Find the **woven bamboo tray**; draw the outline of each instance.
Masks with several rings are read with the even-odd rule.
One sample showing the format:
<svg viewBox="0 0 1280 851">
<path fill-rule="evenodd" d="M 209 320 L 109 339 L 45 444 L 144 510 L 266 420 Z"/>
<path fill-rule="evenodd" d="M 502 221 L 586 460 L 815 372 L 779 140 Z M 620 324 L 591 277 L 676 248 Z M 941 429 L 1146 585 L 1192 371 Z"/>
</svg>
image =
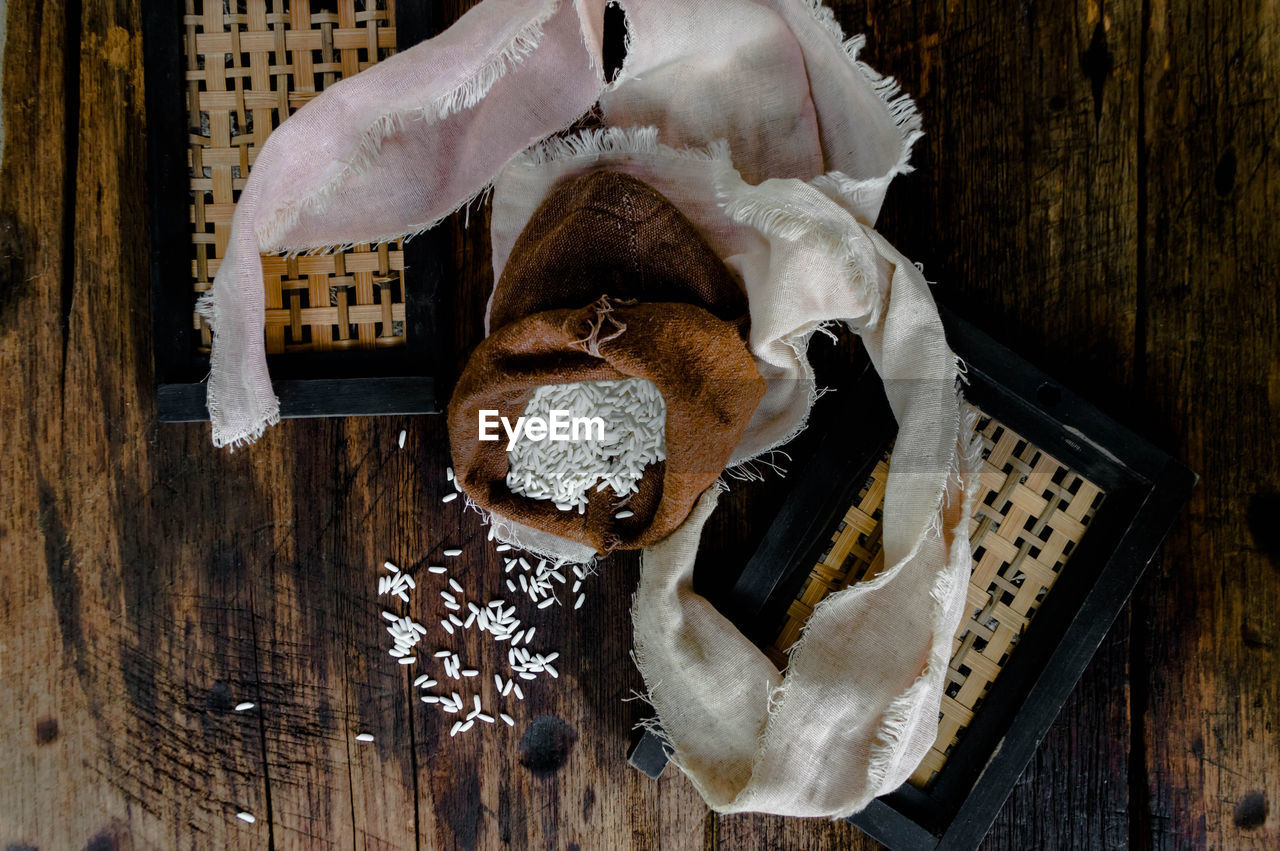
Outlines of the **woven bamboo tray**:
<svg viewBox="0 0 1280 851">
<path fill-rule="evenodd" d="M 935 744 L 908 782 L 927 789 L 938 775 L 1014 649 L 1083 537 L 1106 492 L 991 417 L 983 417 L 977 426 L 983 441 L 979 502 L 970 526 L 974 562 L 967 597 L 967 616 L 955 635 Z M 884 567 L 881 539 L 883 524 L 882 510 L 889 467 L 889 452 L 884 453 L 831 536 L 830 546 L 809 574 L 798 597 L 788 607 L 786 620 L 766 652 L 781 667 L 817 604 L 828 595 L 879 573 Z"/>
<path fill-rule="evenodd" d="M 968 324 L 943 309 L 949 343 L 968 365 L 967 397 L 981 412 L 979 427 L 984 444 L 979 497 L 970 529 L 974 557 L 965 615 L 954 639 L 935 743 L 907 783 L 873 801 L 850 820 L 891 849 L 975 849 L 1133 588 L 1196 480 L 1194 474 Z M 707 589 L 716 606 L 780 666 L 821 599 L 883 570 L 881 514 L 896 426 L 880 380 L 867 363 L 840 382 L 834 402 L 820 401 L 811 415 L 812 449 L 802 467 L 788 478 L 787 499 L 740 575 L 723 589 Z M 656 778 L 668 760 L 660 737 L 646 732 L 634 742 L 627 759 L 638 769 Z"/>
<path fill-rule="evenodd" d="M 152 302 L 158 414 L 162 421 L 206 419 L 204 378 L 209 374 L 210 328 L 193 310 L 197 297 L 208 290 L 226 252 L 234 208 L 261 147 L 274 128 L 328 87 L 443 29 L 445 23 L 439 3 L 401 4 L 388 0 L 185 0 L 181 3 L 143 3 L 152 255 Z M 444 231 L 437 228 L 410 241 L 295 257 L 263 255 L 265 314 L 263 336 L 283 417 L 438 412 L 438 376 L 449 373 L 451 339 L 447 288 L 450 245 Z"/>
<path fill-rule="evenodd" d="M 209 288 L 227 247 L 235 204 L 260 148 L 277 125 L 330 85 L 396 53 L 395 0 L 312 2 L 305 0 L 243 0 L 229 5 L 222 0 L 186 0 L 183 18 L 187 121 L 189 126 L 192 317 L 200 351 L 209 352 L 210 332 L 207 322 L 194 313 L 194 300 Z M 405 341 L 404 254 L 399 240 L 391 246 L 360 246 L 348 251 L 298 257 L 262 256 L 267 305 L 264 337 L 269 354 L 403 345 Z"/>
</svg>

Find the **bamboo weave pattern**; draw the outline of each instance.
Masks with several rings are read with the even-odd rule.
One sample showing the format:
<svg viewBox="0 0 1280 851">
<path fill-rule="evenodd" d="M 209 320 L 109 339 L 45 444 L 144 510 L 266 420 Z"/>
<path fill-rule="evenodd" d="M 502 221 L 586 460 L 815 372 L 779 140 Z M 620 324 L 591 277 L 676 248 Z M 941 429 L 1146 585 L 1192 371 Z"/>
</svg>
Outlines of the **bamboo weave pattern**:
<svg viewBox="0 0 1280 851">
<path fill-rule="evenodd" d="M 968 615 L 955 638 L 940 715 L 938 739 L 909 782 L 926 789 L 937 776 L 1075 548 L 1105 496 L 1102 490 L 995 420 L 984 416 L 977 425 L 984 444 L 978 503 L 970 527 L 975 560 L 967 597 Z M 812 570 L 796 600 L 792 602 L 779 635 L 767 652 L 780 667 L 785 664 L 787 650 L 797 641 L 815 606 L 828 594 L 884 570 L 881 542 L 882 508 L 889 467 L 887 450 L 832 535 L 830 547 Z"/>
<path fill-rule="evenodd" d="M 200 351 L 209 351 L 209 325 L 194 313 L 194 299 L 209 288 L 228 243 L 235 202 L 261 145 L 275 126 L 335 81 L 356 73 L 396 52 L 395 0 L 186 0 L 184 26 L 191 194 L 193 317 Z M 288 258 L 266 255 L 262 257 L 266 294 L 265 338 L 268 354 L 402 345 L 404 341 L 404 262 L 400 242 L 376 247 L 360 246 L 348 251 Z"/>
</svg>

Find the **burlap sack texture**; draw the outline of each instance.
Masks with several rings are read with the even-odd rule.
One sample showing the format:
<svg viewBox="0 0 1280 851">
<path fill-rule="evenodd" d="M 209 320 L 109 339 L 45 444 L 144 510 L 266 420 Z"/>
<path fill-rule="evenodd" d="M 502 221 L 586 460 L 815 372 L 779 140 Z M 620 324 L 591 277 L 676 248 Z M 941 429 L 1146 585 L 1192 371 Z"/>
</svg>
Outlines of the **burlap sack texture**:
<svg viewBox="0 0 1280 851">
<path fill-rule="evenodd" d="M 597 552 L 641 548 L 663 539 L 683 522 L 700 494 L 718 478 L 766 389 L 743 339 L 748 323 L 746 298 L 724 265 L 676 208 L 642 181 L 614 172 L 596 172 L 564 183 L 539 208 L 517 242 L 493 295 L 493 333 L 475 349 L 455 388 L 448 413 L 452 460 L 460 488 L 480 507 L 541 530 L 593 546 Z M 509 468 L 505 441 L 478 441 L 479 410 L 495 410 L 512 421 L 523 414 L 532 392 L 544 384 L 646 377 L 661 390 L 666 406 L 666 461 L 647 468 L 636 493 L 625 499 L 609 490 L 591 492 L 585 513 L 558 510 L 553 503 L 512 494 L 504 481 Z M 624 502 L 633 515 L 620 521 L 613 517 Z"/>
<path fill-rule="evenodd" d="M 612 299 L 695 304 L 739 328 L 746 337 L 748 308 L 746 294 L 691 223 L 665 196 L 635 177 L 616 171 L 599 171 L 568 180 L 549 194 L 530 218 L 515 244 L 491 299 L 490 326 L 493 330 L 542 310 L 582 307 L 607 293 Z"/>
</svg>

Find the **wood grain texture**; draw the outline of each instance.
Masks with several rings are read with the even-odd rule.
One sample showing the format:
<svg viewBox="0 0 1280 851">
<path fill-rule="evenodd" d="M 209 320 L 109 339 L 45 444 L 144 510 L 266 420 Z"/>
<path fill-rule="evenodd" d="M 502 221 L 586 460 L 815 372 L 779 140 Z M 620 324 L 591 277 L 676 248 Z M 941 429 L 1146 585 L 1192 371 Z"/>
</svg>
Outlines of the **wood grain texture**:
<svg viewBox="0 0 1280 851">
<path fill-rule="evenodd" d="M 1274 3 L 1183 4 L 1153 0 L 1150 4 L 1144 63 L 1144 139 L 1149 175 L 1141 220 L 1147 291 L 1143 307 L 1142 404 L 1170 444 L 1203 478 L 1159 560 L 1146 578 L 1133 619 L 1146 667 L 1135 682 L 1134 712 L 1141 714 L 1148 814 L 1141 841 L 1153 848 L 1207 847 L 1274 848 L 1280 838 L 1280 552 L 1275 530 L 1280 522 L 1280 315 L 1280 228 L 1274 214 L 1280 195 L 1278 81 L 1280 74 L 1280 8 Z"/>
<path fill-rule="evenodd" d="M 878 228 L 923 263 L 939 299 L 1106 410 L 1126 414 L 1135 368 L 1135 329 L 1140 283 L 1137 277 L 1138 114 L 1140 3 L 1005 4 L 965 3 L 931 4 L 926 14 L 881 3 L 868 11 L 885 69 L 918 84 L 927 135 L 917 148 L 917 171 L 897 186 Z M 1126 611 L 1098 653 L 992 827 L 985 848 L 1118 848 L 1130 841 L 1129 778 L 1128 652 Z M 896 27 L 919 27 L 910 41 L 895 37 Z"/>
<path fill-rule="evenodd" d="M 628 656 L 635 558 L 613 558 L 575 616 L 554 608 L 532 615 L 546 647 L 563 653 L 562 678 L 516 705 L 517 726 L 456 738 L 412 694 L 409 675 L 387 657 L 373 584 L 385 557 L 422 573 L 444 546 L 464 546 L 467 586 L 499 593 L 498 563 L 475 516 L 439 502 L 447 456 L 444 423 L 431 417 L 283 422 L 247 452 L 215 452 L 206 425 L 156 424 L 147 309 L 140 0 L 10 0 L 2 80 L 6 141 L 0 189 L 0 693 L 11 697 L 0 727 L 0 845 L 44 848 L 874 848 L 848 824 L 711 814 L 678 772 L 651 783 L 622 759 L 642 684 Z M 913 173 L 894 186 L 879 228 L 937 279 L 939 297 L 1188 463 L 1204 477 L 1191 506 L 1055 724 L 987 839 L 988 848 L 1274 847 L 1279 838 L 1280 548 L 1274 529 L 1280 514 L 1280 342 L 1276 333 L 1280 240 L 1274 218 L 1279 12 L 1274 2 L 1164 0 L 991 4 L 971 0 L 851 1 L 834 4 L 846 31 L 869 33 L 866 58 L 917 94 L 926 122 Z M 451 232 L 457 286 L 444 310 L 457 318 L 457 365 L 476 342 L 491 272 L 483 208 Z M 736 487 L 706 530 L 703 578 L 743 560 L 777 506 L 767 487 Z M 562 761 L 523 737 L 535 726 L 564 746 Z M 492 670 L 497 650 L 475 643 L 458 648 Z M 414 597 L 419 620 L 443 615 L 434 596 Z M 445 0 L 454 18 L 472 3 Z"/>
</svg>

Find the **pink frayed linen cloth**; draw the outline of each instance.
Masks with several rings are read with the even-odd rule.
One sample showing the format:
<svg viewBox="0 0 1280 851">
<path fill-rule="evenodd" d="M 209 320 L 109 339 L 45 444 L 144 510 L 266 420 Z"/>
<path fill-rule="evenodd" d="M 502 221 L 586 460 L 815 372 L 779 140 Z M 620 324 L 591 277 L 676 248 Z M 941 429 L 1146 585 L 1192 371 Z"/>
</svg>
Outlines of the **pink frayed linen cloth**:
<svg viewBox="0 0 1280 851">
<path fill-rule="evenodd" d="M 978 474 L 972 412 L 960 398 L 960 370 L 921 272 L 873 229 L 889 184 L 907 165 L 920 125 L 912 103 L 859 59 L 860 39 L 845 40 L 829 11 L 813 0 L 624 0 L 628 55 L 615 81 L 605 83 L 602 67 L 604 0 L 484 0 L 445 33 L 334 86 L 277 128 L 261 151 L 236 210 L 231 247 L 201 308 L 214 329 L 209 405 L 218 446 L 250 442 L 278 417 L 262 344 L 263 300 L 259 250 L 298 251 L 338 244 L 383 241 L 418 233 L 492 185 L 495 277 L 533 210 L 560 181 L 597 169 L 623 170 L 654 186 L 678 207 L 742 282 L 751 314 L 750 351 L 768 388 L 730 462 L 739 475 L 803 428 L 817 392 L 805 352 L 812 332 L 837 321 L 862 337 L 899 424 L 883 508 L 885 570 L 819 603 L 783 673 L 692 588 L 692 568 L 701 533 L 721 488 L 707 490 L 681 528 L 645 551 L 633 609 L 635 657 L 674 760 L 714 810 L 847 817 L 907 780 L 933 742 L 952 639 L 963 616 L 970 564 L 969 526 Z M 592 556 L 578 545 L 491 515 L 498 537 L 565 560 Z M 552 138 L 598 103 L 605 128 Z"/>
<path fill-rule="evenodd" d="M 279 405 L 270 383 L 263 340 L 265 301 L 260 252 L 286 252 L 395 240 L 432 227 L 488 187 L 497 171 L 515 154 L 574 121 L 594 104 L 605 87 L 600 60 L 604 0 L 487 0 L 469 11 L 444 33 L 335 84 L 280 125 L 262 146 L 233 214 L 230 244 L 210 289 L 197 307 L 213 328 L 208 401 L 215 445 L 233 447 L 251 442 L 279 418 Z"/>
</svg>

